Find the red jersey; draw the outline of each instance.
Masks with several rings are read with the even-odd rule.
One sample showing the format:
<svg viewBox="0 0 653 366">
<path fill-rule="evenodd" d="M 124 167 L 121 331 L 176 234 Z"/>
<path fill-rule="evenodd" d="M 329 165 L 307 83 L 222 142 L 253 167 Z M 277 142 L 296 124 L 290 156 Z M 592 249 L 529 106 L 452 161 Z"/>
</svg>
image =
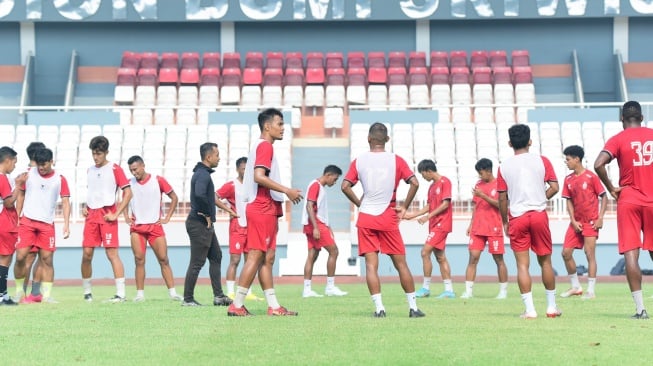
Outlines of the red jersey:
<svg viewBox="0 0 653 366">
<path fill-rule="evenodd" d="M 227 182 L 221 187 L 216 191 L 218 197 L 226 200 L 233 211 L 239 215 L 241 214 L 237 208 L 236 195 L 236 184 L 242 185 L 241 181 L 232 180 Z M 239 219 L 235 217 L 230 217 L 230 231 L 233 232 L 237 230 L 241 227 L 239 223 Z M 242 215 L 246 215 L 243 212 Z M 242 188 L 239 188 L 240 191 Z"/>
<path fill-rule="evenodd" d="M 627 128 L 611 138 L 607 141 L 603 150 L 607 152 L 613 158 L 617 160 L 619 167 L 619 185 L 622 189 L 618 200 L 638 205 L 653 206 L 653 160 L 653 130 L 645 127 L 637 127 L 635 128 Z"/>
<path fill-rule="evenodd" d="M 583 222 L 590 222 L 598 219 L 599 210 L 598 197 L 604 195 L 606 192 L 600 181 L 599 177 L 594 173 L 586 169 L 580 176 L 573 173 L 566 176 L 562 190 L 562 198 L 570 199 L 574 209 L 574 217 L 576 221 Z"/>
<path fill-rule="evenodd" d="M 429 188 L 427 200 L 429 207 L 429 212 L 432 212 L 440 206 L 445 200 L 449 200 L 449 207 L 443 212 L 430 218 L 429 223 L 429 231 L 439 231 L 448 233 L 452 231 L 452 215 L 453 211 L 451 201 L 452 192 L 451 181 L 442 175 L 438 181 L 433 181 Z"/>
<path fill-rule="evenodd" d="M 12 195 L 13 188 L 8 175 L 4 174 L 0 174 L 0 206 L 0 230 L 7 232 L 17 232 L 17 227 L 16 227 L 18 219 L 16 210 L 13 206 L 9 208 L 4 207 L 3 202 L 7 198 Z"/>
<path fill-rule="evenodd" d="M 274 200 L 271 195 L 270 189 L 259 185 L 257 190 L 256 199 L 247 205 L 248 209 L 263 215 L 269 215 L 282 216 L 283 212 L 281 202 Z M 261 141 L 256 148 L 253 169 L 262 168 L 266 169 L 266 175 L 269 175 L 272 168 L 272 162 L 274 153 L 273 146 L 269 141 Z"/>
<path fill-rule="evenodd" d="M 480 197 L 474 196 L 473 200 L 475 207 L 471 229 L 471 234 L 479 236 L 502 236 L 502 221 L 499 209 Z M 479 190 L 494 200 L 498 200 L 497 180 L 495 179 L 487 183 L 480 179 L 474 187 Z"/>
</svg>

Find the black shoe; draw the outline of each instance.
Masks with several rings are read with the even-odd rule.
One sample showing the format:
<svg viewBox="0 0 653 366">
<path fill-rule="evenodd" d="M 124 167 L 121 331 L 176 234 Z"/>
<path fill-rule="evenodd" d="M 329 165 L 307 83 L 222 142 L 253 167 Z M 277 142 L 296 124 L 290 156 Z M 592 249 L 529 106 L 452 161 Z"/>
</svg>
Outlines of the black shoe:
<svg viewBox="0 0 653 366">
<path fill-rule="evenodd" d="M 635 320 L 645 319 L 649 319 L 649 317 L 646 310 L 642 310 L 642 312 L 641 313 L 637 313 L 631 316 L 631 319 L 637 319 Z"/>
<path fill-rule="evenodd" d="M 10 297 L 6 299 L 3 299 L 0 303 L 0 305 L 5 306 L 16 306 L 19 304 Z"/>
<path fill-rule="evenodd" d="M 425 315 L 421 310 L 417 309 L 410 309 L 409 314 L 409 318 L 414 318 L 425 317 Z"/>
<path fill-rule="evenodd" d="M 187 300 L 182 301 L 181 306 L 185 306 L 192 307 L 201 306 L 203 305 L 199 303 L 193 299 L 192 300 L 186 301 Z"/>
<path fill-rule="evenodd" d="M 84 294 L 84 300 L 87 302 L 91 302 L 93 301 L 93 297 L 91 293 L 86 293 L 88 294 Z"/>
<path fill-rule="evenodd" d="M 228 297 L 223 295 L 221 296 L 215 296 L 213 302 L 214 306 L 227 306 L 231 305 L 233 301 Z"/>
<path fill-rule="evenodd" d="M 380 310 L 379 312 L 375 312 L 374 315 L 375 318 L 384 318 L 386 317 L 386 313 L 385 310 Z"/>
</svg>

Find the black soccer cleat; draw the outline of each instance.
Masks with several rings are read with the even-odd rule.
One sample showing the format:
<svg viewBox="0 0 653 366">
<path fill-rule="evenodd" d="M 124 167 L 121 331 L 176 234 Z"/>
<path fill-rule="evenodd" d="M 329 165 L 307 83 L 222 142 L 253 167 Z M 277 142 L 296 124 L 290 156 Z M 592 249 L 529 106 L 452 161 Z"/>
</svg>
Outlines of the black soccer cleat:
<svg viewBox="0 0 653 366">
<path fill-rule="evenodd" d="M 386 313 L 385 310 L 381 310 L 379 311 L 374 313 L 374 317 L 377 318 L 384 318 L 386 317 Z"/>
<path fill-rule="evenodd" d="M 650 319 L 649 318 L 648 314 L 646 310 L 642 310 L 642 312 L 641 313 L 637 313 L 631 316 L 631 319 L 639 320 L 648 319 Z"/>
<path fill-rule="evenodd" d="M 232 301 L 229 297 L 222 295 L 224 296 L 215 296 L 213 302 L 214 306 L 228 306 L 232 304 L 233 300 Z"/>
<path fill-rule="evenodd" d="M 416 318 L 425 317 L 425 315 L 421 310 L 417 309 L 410 309 L 409 314 L 409 318 Z"/>
</svg>

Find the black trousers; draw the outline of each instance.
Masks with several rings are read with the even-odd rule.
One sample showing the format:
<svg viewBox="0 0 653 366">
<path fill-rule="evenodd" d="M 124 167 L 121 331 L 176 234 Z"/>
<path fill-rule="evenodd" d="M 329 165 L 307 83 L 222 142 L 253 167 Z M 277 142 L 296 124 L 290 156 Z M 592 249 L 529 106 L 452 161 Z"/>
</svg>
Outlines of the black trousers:
<svg viewBox="0 0 653 366">
<path fill-rule="evenodd" d="M 186 228 L 190 241 L 190 259 L 188 268 L 186 274 L 184 286 L 184 301 L 190 301 L 194 300 L 194 290 L 199 274 L 207 259 L 209 262 L 209 274 L 214 296 L 224 296 L 221 284 L 221 267 L 222 253 L 213 226 L 209 229 L 204 222 L 192 219 L 187 219 L 185 223 Z"/>
</svg>

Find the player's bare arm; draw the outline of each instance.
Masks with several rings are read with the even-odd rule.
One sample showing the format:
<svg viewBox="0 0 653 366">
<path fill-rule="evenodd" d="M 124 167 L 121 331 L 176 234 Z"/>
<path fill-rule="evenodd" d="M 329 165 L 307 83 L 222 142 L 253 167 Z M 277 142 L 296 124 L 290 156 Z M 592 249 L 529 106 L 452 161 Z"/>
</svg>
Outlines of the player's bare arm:
<svg viewBox="0 0 653 366">
<path fill-rule="evenodd" d="M 472 210 L 470 222 L 466 231 L 466 236 L 470 236 L 471 232 L 472 225 L 474 221 L 474 217 L 476 210 L 476 204 L 473 203 L 472 206 Z M 498 199 L 497 201 L 497 209 L 498 207 Z"/>
<path fill-rule="evenodd" d="M 602 183 L 603 183 L 607 190 L 615 200 L 618 200 L 619 195 L 620 191 L 620 187 L 615 187 L 612 183 L 608 176 L 606 166 L 611 162 L 612 158 L 606 151 L 601 151 L 597 157 L 594 164 L 594 169 L 596 173 L 599 177 Z"/>
<path fill-rule="evenodd" d="M 27 179 L 27 173 L 21 173 L 15 180 L 15 187 L 11 195 L 3 200 L 3 204 L 5 208 L 10 208 L 14 207 L 17 199 L 21 190 L 19 187 L 24 187 L 25 183 Z"/>
<path fill-rule="evenodd" d="M 127 208 L 130 201 L 133 196 L 130 186 L 123 187 L 123 195 L 122 199 L 115 212 L 110 214 L 105 215 L 104 218 L 107 221 L 116 221 L 122 212 Z"/>
<path fill-rule="evenodd" d="M 508 216 L 508 201 L 507 192 L 499 192 L 499 209 L 502 220 L 502 221 L 504 228 L 504 233 L 508 234 L 508 223 L 509 225 Z"/>
<path fill-rule="evenodd" d="M 178 197 L 174 191 L 171 191 L 166 195 L 170 198 L 171 202 L 167 213 L 165 217 L 159 220 L 159 223 L 164 224 L 168 224 L 166 223 L 170 222 L 171 218 L 175 211 L 179 200 Z"/>
<path fill-rule="evenodd" d="M 429 206 L 427 205 L 426 204 L 423 208 L 416 212 L 412 212 L 405 215 L 404 215 L 403 219 L 407 220 L 411 220 L 426 214 L 429 212 Z"/>
<path fill-rule="evenodd" d="M 405 199 L 402 205 L 395 208 L 399 220 L 403 219 L 415 196 L 419 187 L 419 182 L 415 176 L 411 176 L 407 183 L 410 184 L 409 190 Z"/>
<path fill-rule="evenodd" d="M 606 209 L 607 211 L 608 198 L 606 194 L 605 193 L 601 195 L 600 196 L 601 201 L 600 206 L 599 215 L 597 219 L 593 224 L 593 228 L 596 230 L 602 229 L 603 225 L 603 220 Z"/>
<path fill-rule="evenodd" d="M 25 192 L 23 188 L 25 188 L 25 185 L 28 179 L 28 175 L 25 173 L 25 183 L 21 186 L 17 185 L 16 183 L 17 193 L 18 195 L 16 199 L 15 206 L 17 213 L 18 217 L 22 217 L 23 206 L 24 204 Z"/>
<path fill-rule="evenodd" d="M 361 201 L 352 190 L 352 184 L 351 182 L 347 180 L 343 180 L 341 184 L 341 190 L 345 195 L 356 207 L 360 207 Z"/>
<path fill-rule="evenodd" d="M 492 206 L 498 209 L 499 206 L 498 199 L 494 199 L 486 194 L 481 190 L 475 187 L 472 191 L 473 195 L 482 199 L 488 203 Z"/>
<path fill-rule="evenodd" d="M 293 188 L 288 188 L 277 182 L 273 180 L 266 175 L 266 168 L 256 167 L 254 170 L 254 181 L 258 184 L 266 188 L 282 193 L 284 193 L 293 204 L 299 203 L 303 198 L 301 194 L 301 190 Z"/>
<path fill-rule="evenodd" d="M 545 193 L 547 199 L 550 199 L 558 193 L 559 189 L 559 185 L 557 181 L 548 181 L 548 187 Z"/>
<path fill-rule="evenodd" d="M 64 239 L 68 239 L 70 235 L 69 223 L 70 223 L 71 208 L 70 199 L 69 197 L 62 197 L 62 206 L 64 222 L 63 233 L 63 237 Z"/>
<path fill-rule="evenodd" d="M 238 218 L 239 216 L 234 212 L 232 208 L 223 201 L 223 199 L 216 194 L 215 199 L 215 205 L 222 210 L 226 212 L 230 215 L 230 217 Z"/>
<path fill-rule="evenodd" d="M 450 205 L 450 199 L 445 199 L 437 208 L 432 211 L 428 213 L 428 215 L 420 217 L 417 221 L 421 224 L 423 224 L 427 222 L 432 218 L 442 213 L 446 210 L 447 210 Z"/>
<path fill-rule="evenodd" d="M 567 199 L 566 205 L 568 213 L 570 218 L 570 222 L 572 226 L 577 233 L 580 233 L 582 230 L 582 224 L 575 220 L 575 212 L 573 204 L 571 200 L 572 199 Z"/>
<path fill-rule="evenodd" d="M 313 201 L 308 200 L 307 203 L 306 208 L 308 216 L 310 222 L 313 227 L 313 235 L 314 239 L 319 240 L 320 238 L 320 233 L 315 213 L 315 207 L 316 203 Z"/>
</svg>

